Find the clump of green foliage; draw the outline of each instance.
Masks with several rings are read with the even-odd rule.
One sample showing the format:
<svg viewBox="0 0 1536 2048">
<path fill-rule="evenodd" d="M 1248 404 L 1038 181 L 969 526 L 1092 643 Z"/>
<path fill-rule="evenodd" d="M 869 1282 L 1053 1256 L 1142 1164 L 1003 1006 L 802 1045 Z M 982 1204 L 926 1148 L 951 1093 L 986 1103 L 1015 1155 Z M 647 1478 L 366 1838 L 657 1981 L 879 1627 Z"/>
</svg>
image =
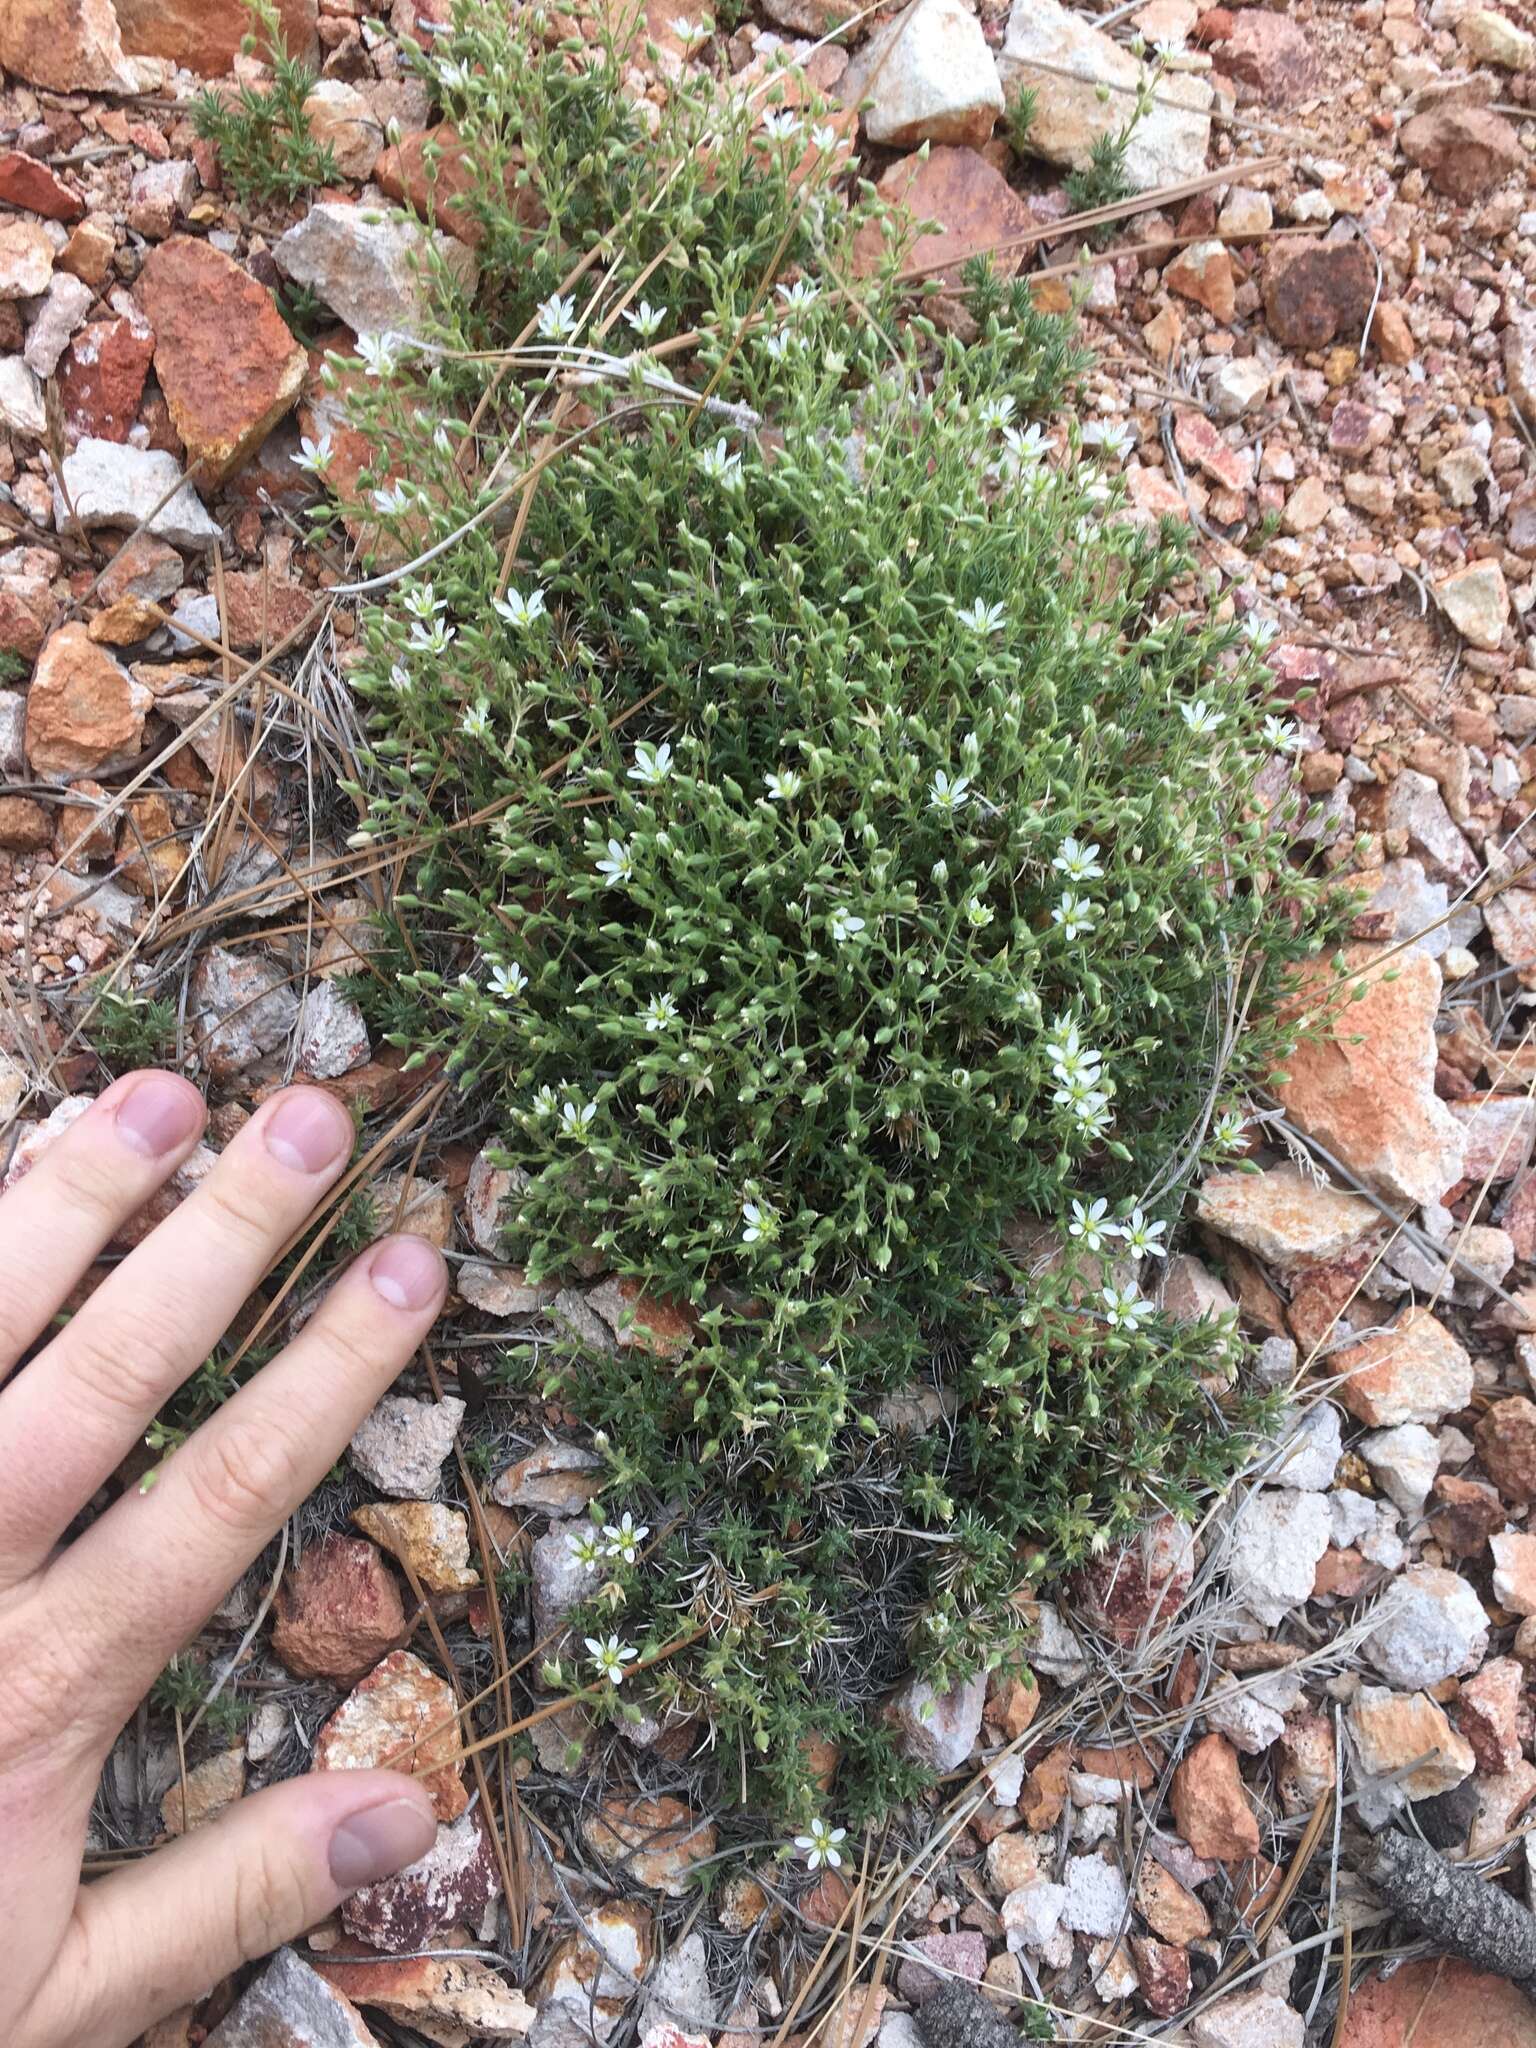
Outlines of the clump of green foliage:
<svg viewBox="0 0 1536 2048">
<path fill-rule="evenodd" d="M 608 1463 L 600 1516 L 580 1540 L 594 1595 L 550 1683 L 606 1686 L 614 1711 L 702 1715 L 733 1790 L 803 1820 L 821 1804 L 803 1760 L 812 1733 L 841 1745 L 838 1803 L 855 1818 L 915 1784 L 873 1710 L 913 1665 L 938 1687 L 1021 1654 L 1020 1580 L 1082 1561 L 1134 1527 L 1148 1494 L 1183 1512 L 1230 1469 L 1247 1419 L 1228 1325 L 1178 1323 L 1152 1306 L 1153 1277 L 1189 1171 L 1241 1150 L 1243 1094 L 1284 1055 L 1274 1009 L 1289 968 L 1319 943 L 1312 889 L 1292 874 L 1258 786 L 1269 677 L 1240 630 L 1171 601 L 1192 564 L 1181 532 L 1132 520 L 1116 465 L 1084 450 L 1069 411 L 1083 359 L 1068 323 L 1037 313 L 1026 286 L 971 273 L 969 343 L 941 331 L 895 282 L 906 236 L 848 172 L 815 108 L 769 113 L 685 78 L 648 140 L 622 86 L 626 51 L 610 33 L 561 40 L 543 15 L 464 0 L 422 64 L 475 169 L 482 278 L 473 307 L 443 293 L 437 342 L 370 341 L 353 401 L 379 452 L 351 518 L 388 564 L 435 551 L 363 613 L 354 686 L 375 712 L 360 838 L 392 846 L 405 874 L 393 940 L 363 992 L 377 1026 L 419 1060 L 438 1053 L 521 1177 L 504 1248 L 537 1279 L 606 1267 L 691 1319 L 688 1344 L 510 1351 L 502 1376 L 579 1412 Z M 605 361 L 574 389 L 561 381 L 588 343 Z"/>
<path fill-rule="evenodd" d="M 1133 187 L 1126 168 L 1129 148 L 1137 129 L 1155 105 L 1156 89 L 1163 68 L 1160 62 L 1143 67 L 1127 118 L 1119 128 L 1096 137 L 1087 166 L 1069 172 L 1063 185 L 1074 212 L 1084 212 L 1115 205 L 1132 194 Z M 1098 247 L 1108 238 L 1109 228 L 1107 224 L 1090 231 L 1090 238 Z M 1109 87 L 1100 86 L 1100 97 L 1109 98 Z"/>
<path fill-rule="evenodd" d="M 125 992 L 104 981 L 96 988 L 90 1027 L 91 1044 L 97 1055 L 115 1075 L 162 1061 L 175 1044 L 178 1012 L 171 1001 Z"/>
<path fill-rule="evenodd" d="M 340 173 L 330 146 L 315 142 L 304 106 L 317 74 L 289 51 L 274 0 L 243 0 L 254 26 L 244 43 L 248 54 L 260 49 L 273 74 L 269 85 L 241 84 L 232 99 L 221 88 L 207 87 L 194 101 L 191 114 L 198 135 L 216 146 L 221 174 L 238 204 L 247 209 L 277 200 L 290 201 L 319 185 L 340 182 Z"/>
</svg>

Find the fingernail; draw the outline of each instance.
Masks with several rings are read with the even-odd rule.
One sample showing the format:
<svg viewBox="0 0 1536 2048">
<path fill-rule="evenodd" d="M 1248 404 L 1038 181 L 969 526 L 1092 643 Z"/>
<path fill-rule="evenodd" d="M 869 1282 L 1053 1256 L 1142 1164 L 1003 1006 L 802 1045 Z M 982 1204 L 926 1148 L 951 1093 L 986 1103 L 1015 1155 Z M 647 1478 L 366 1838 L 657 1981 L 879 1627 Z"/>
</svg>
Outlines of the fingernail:
<svg viewBox="0 0 1536 2048">
<path fill-rule="evenodd" d="M 296 1171 L 313 1174 L 332 1166 L 351 1149 L 354 1128 L 345 1110 L 323 1091 L 303 1087 L 286 1096 L 265 1128 L 265 1143 L 270 1153 L 284 1166 Z"/>
<path fill-rule="evenodd" d="M 333 1831 L 329 1849 L 329 1867 L 334 1883 L 347 1891 L 388 1877 L 425 1856 L 435 1840 L 436 1826 L 430 1810 L 404 1798 L 390 1799 L 351 1816 Z"/>
<path fill-rule="evenodd" d="M 200 1126 L 202 1114 L 200 1101 L 192 1089 L 169 1074 L 149 1074 L 133 1088 L 116 1110 L 115 1125 L 124 1142 L 137 1153 L 152 1158 L 168 1154 L 186 1142 Z"/>
<path fill-rule="evenodd" d="M 443 1289 L 444 1262 L 435 1247 L 421 1238 L 404 1236 L 389 1240 L 375 1253 L 369 1268 L 369 1278 L 376 1292 L 395 1309 L 418 1310 L 432 1302 Z"/>
</svg>

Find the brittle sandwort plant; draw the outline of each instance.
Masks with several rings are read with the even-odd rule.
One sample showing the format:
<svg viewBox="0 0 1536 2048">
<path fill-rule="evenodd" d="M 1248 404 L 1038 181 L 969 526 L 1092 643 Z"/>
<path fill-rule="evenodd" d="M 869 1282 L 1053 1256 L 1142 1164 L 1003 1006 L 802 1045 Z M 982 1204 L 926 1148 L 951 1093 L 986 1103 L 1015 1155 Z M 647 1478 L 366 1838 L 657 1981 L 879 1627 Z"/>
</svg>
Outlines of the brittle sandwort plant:
<svg viewBox="0 0 1536 2048">
<path fill-rule="evenodd" d="M 622 36 L 463 0 L 419 66 L 460 139 L 482 275 L 472 303 L 443 282 L 433 337 L 376 337 L 331 370 L 378 452 L 348 513 L 384 570 L 459 536 L 369 600 L 350 678 L 374 719 L 359 831 L 404 864 L 393 924 L 362 994 L 376 1026 L 418 1061 L 437 1054 L 515 1176 L 504 1252 L 535 1279 L 620 1274 L 652 1343 L 510 1346 L 500 1376 L 579 1415 L 605 1462 L 603 1493 L 576 1543 L 593 1592 L 551 1685 L 604 1684 L 614 1714 L 697 1715 L 722 1785 L 804 1824 L 830 1802 L 850 1821 L 914 1786 L 876 1714 L 880 1689 L 914 1666 L 937 1686 L 1024 1655 L 1019 1590 L 1122 1536 L 1154 1500 L 1184 1511 L 1243 1454 L 1238 1340 L 1227 1322 L 1176 1323 L 1153 1300 L 1187 1172 L 1242 1152 L 1244 1094 L 1285 1055 L 1276 1009 L 1289 969 L 1322 943 L 1318 891 L 1291 869 L 1260 778 L 1276 740 L 1263 659 L 1232 621 L 1182 610 L 1168 594 L 1192 566 L 1181 531 L 1131 519 L 1112 437 L 1084 448 L 1072 403 L 1084 360 L 1070 325 L 1035 311 L 1027 287 L 972 272 L 964 343 L 896 280 L 911 237 L 854 178 L 830 118 L 770 77 L 754 102 L 686 72 L 658 110 L 629 104 Z M 803 1745 L 814 1732 L 842 1750 L 835 1792 L 814 1786 Z"/>
</svg>

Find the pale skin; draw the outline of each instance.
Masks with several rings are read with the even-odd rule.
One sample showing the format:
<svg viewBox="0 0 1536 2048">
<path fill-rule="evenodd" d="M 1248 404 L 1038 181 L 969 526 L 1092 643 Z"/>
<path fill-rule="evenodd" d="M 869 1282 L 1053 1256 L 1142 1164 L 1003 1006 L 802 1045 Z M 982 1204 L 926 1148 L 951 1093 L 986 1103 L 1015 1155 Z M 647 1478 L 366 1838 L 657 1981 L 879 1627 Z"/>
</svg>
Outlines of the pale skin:
<svg viewBox="0 0 1536 2048">
<path fill-rule="evenodd" d="M 52 1322 L 97 1254 L 196 1147 L 206 1116 L 197 1090 L 172 1074 L 141 1072 L 118 1080 L 0 1201 L 0 1930 L 0 2039 L 11 2048 L 122 2048 L 151 2023 L 323 1918 L 352 1890 L 418 1860 L 435 1838 L 431 1800 L 403 1771 L 338 1771 L 300 1776 L 243 1800 L 222 1818 L 85 1886 L 79 1876 L 91 1797 L 113 1741 L 157 1676 L 335 1462 L 352 1432 L 408 1362 L 442 1306 L 447 1280 L 439 1252 L 419 1238 L 388 1237 L 355 1260 L 301 1333 L 168 1460 L 151 1490 L 129 1489 L 72 1542 L 65 1536 L 179 1384 L 197 1369 L 283 1245 L 345 1168 L 353 1139 L 348 1114 L 321 1090 L 292 1087 L 269 1100 L 234 1138 L 205 1182 L 139 1245 L 60 1327 Z"/>
</svg>

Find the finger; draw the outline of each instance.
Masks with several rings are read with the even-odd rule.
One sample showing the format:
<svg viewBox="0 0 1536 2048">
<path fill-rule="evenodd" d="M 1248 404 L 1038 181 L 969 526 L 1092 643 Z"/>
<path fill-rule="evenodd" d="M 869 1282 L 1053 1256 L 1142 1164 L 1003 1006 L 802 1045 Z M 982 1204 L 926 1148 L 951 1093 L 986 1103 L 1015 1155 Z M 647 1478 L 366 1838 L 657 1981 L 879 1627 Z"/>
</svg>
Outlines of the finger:
<svg viewBox="0 0 1536 2048">
<path fill-rule="evenodd" d="M 75 1515 L 135 1444 L 165 1401 L 210 1353 L 289 1235 L 299 1228 L 350 1155 L 354 1133 L 347 1111 L 323 1090 L 295 1087 L 273 1098 L 232 1141 L 204 1182 L 104 1282 L 45 1350 L 0 1393 L 0 1556 L 12 1581 L 41 1564 Z"/>
<path fill-rule="evenodd" d="M 107 1242 L 190 1155 L 202 1132 L 207 1112 L 193 1084 L 169 1072 L 141 1071 L 117 1080 L 0 1199 L 0 1383 L 44 1330 Z"/>
<path fill-rule="evenodd" d="M 285 1520 L 324 1477 L 366 1415 L 409 1361 L 441 1307 L 448 1281 L 438 1249 L 417 1237 L 394 1237 L 371 1249 L 333 1288 L 324 1306 L 295 1341 L 170 1457 L 151 1491 L 126 1495 L 52 1563 L 40 1587 L 41 1597 L 83 1631 L 102 1679 L 92 1708 L 120 1724 L 168 1660 L 191 1636 Z"/>
<path fill-rule="evenodd" d="M 339 1770 L 298 1777 L 243 1800 L 224 1816 L 138 1864 L 82 1891 L 70 1929 L 35 2009 L 23 2019 L 16 2048 L 61 2048 L 64 2043 L 91 2042 L 94 2048 L 121 2048 L 170 2009 L 199 1999 L 226 1974 L 293 1939 L 325 1917 L 356 1887 L 379 1881 L 426 1855 L 436 1838 L 431 1799 L 419 1785 L 398 1772 Z"/>
</svg>

